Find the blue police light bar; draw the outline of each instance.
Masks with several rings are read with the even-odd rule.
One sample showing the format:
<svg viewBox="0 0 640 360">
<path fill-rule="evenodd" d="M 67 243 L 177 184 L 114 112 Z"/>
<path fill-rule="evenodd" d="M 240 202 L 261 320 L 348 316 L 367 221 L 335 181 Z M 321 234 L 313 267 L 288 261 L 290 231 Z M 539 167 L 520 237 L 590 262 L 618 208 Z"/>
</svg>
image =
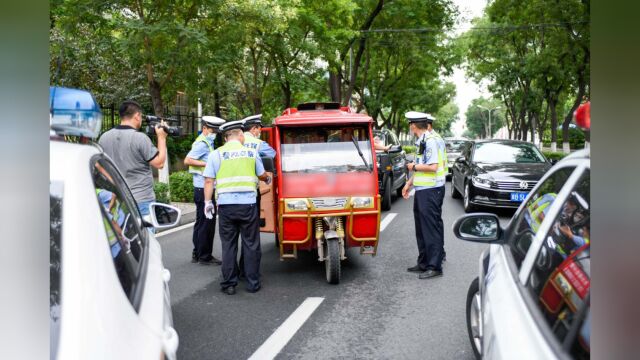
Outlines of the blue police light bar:
<svg viewBox="0 0 640 360">
<path fill-rule="evenodd" d="M 59 135 L 69 135 L 95 138 L 100 134 L 102 119 L 102 114 L 99 106 L 90 92 L 84 90 L 50 86 L 50 96 L 49 100 L 50 108 L 50 129 Z"/>
</svg>

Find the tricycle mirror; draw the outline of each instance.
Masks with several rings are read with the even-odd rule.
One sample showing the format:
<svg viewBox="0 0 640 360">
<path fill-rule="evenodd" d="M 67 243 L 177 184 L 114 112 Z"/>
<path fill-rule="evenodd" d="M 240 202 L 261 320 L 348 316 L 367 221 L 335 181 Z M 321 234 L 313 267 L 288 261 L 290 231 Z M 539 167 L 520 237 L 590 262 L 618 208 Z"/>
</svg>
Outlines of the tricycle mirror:
<svg viewBox="0 0 640 360">
<path fill-rule="evenodd" d="M 453 227 L 454 235 L 460 239 L 474 242 L 491 243 L 497 242 L 500 238 L 502 233 L 498 217 L 494 214 L 486 213 L 478 213 L 474 214 L 466 215 L 457 220 Z"/>
<path fill-rule="evenodd" d="M 181 215 L 181 210 L 176 207 L 162 203 L 152 202 L 150 205 L 150 214 L 149 219 L 154 228 L 158 229 L 162 229 L 172 227 L 177 225 L 180 219 Z"/>
<path fill-rule="evenodd" d="M 273 173 L 275 173 L 274 168 L 275 170 L 274 159 L 270 157 L 261 157 L 261 158 L 265 171 Z"/>
<path fill-rule="evenodd" d="M 390 153 L 398 153 L 402 151 L 402 147 L 399 145 L 394 145 L 390 147 L 388 151 Z"/>
</svg>

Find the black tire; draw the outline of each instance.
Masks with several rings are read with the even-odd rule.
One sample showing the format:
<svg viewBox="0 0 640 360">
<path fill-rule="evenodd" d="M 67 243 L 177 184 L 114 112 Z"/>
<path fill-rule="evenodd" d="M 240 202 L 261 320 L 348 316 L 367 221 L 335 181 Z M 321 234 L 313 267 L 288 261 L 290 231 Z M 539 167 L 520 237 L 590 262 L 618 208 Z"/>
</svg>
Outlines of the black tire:
<svg viewBox="0 0 640 360">
<path fill-rule="evenodd" d="M 275 247 L 278 248 L 279 248 L 279 236 L 277 232 L 275 233 L 274 234 L 275 241 L 274 244 L 275 242 Z"/>
<path fill-rule="evenodd" d="M 390 210 L 391 206 L 391 191 L 392 193 L 391 184 L 392 180 L 390 177 L 386 177 L 386 179 L 384 185 L 384 191 L 382 195 L 382 202 L 381 207 L 383 211 L 387 211 Z"/>
<path fill-rule="evenodd" d="M 326 279 L 329 284 L 339 284 L 341 275 L 340 252 L 339 242 L 338 239 L 330 239 L 325 241 L 325 261 Z"/>
<path fill-rule="evenodd" d="M 450 190 L 451 196 L 451 197 L 455 199 L 460 199 L 462 196 L 460 192 L 455 188 L 454 180 L 452 176 L 450 184 L 451 188 Z"/>
<path fill-rule="evenodd" d="M 466 182 L 465 185 L 463 199 L 463 204 L 465 212 L 468 213 L 475 211 L 475 207 L 472 203 L 471 205 L 469 197 L 470 187 L 469 182 Z"/>
<path fill-rule="evenodd" d="M 480 301 L 479 288 L 479 279 L 476 277 L 469 286 L 466 303 L 466 315 L 468 335 L 473 352 L 476 359 L 481 359 L 481 349 L 482 339 L 479 333 L 479 328 L 482 315 L 481 313 L 475 314 L 475 309 L 480 309 L 478 302 L 474 305 L 474 301 Z M 472 319 L 472 316 L 477 316 L 476 319 Z"/>
</svg>

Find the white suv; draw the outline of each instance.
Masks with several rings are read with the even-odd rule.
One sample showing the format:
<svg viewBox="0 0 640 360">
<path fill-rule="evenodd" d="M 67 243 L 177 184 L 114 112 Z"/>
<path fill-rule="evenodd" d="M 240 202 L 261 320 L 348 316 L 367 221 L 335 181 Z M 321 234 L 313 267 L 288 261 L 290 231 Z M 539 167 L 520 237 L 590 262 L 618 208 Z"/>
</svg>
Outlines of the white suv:
<svg viewBox="0 0 640 360">
<path fill-rule="evenodd" d="M 590 352 L 590 156 L 587 150 L 569 155 L 549 170 L 521 205 L 505 229 L 501 228 L 498 219 L 494 214 L 479 213 L 462 216 L 454 225 L 454 234 L 462 240 L 492 244 L 481 256 L 479 263 L 479 277 L 472 282 L 467 295 L 467 325 L 472 348 L 477 358 L 496 359 L 589 359 Z"/>
</svg>

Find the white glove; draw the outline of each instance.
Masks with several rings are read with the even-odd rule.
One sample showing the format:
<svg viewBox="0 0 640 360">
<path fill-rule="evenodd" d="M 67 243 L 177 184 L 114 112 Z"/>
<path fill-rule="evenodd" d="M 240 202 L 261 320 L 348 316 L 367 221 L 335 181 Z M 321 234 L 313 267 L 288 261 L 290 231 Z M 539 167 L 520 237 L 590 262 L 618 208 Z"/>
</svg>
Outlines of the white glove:
<svg viewBox="0 0 640 360">
<path fill-rule="evenodd" d="M 215 212 L 215 207 L 210 199 L 209 201 L 205 201 L 204 213 L 206 218 L 209 219 L 213 219 Z"/>
<path fill-rule="evenodd" d="M 269 175 L 265 181 L 266 184 L 269 185 L 270 185 L 272 181 L 272 177 L 270 176 Z"/>
</svg>

